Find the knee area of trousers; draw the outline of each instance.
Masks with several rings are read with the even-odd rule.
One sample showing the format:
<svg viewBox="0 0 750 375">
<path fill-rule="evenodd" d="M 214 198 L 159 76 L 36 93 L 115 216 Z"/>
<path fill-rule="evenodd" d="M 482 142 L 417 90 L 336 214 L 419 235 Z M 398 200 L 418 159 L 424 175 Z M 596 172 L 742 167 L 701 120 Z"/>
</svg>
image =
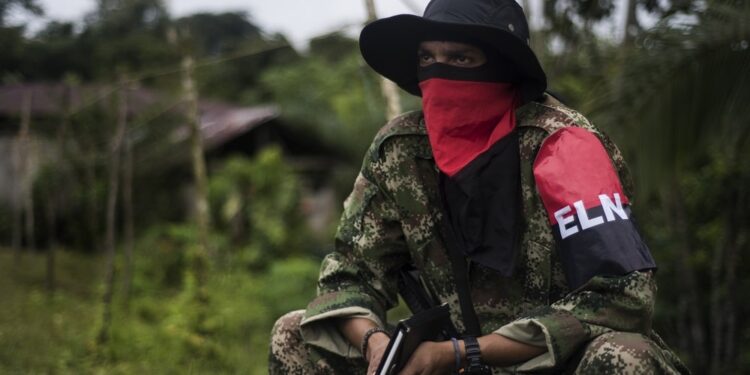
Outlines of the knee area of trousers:
<svg viewBox="0 0 750 375">
<path fill-rule="evenodd" d="M 624 374 L 649 374 L 658 373 L 660 351 L 653 341 L 642 334 L 621 332 L 612 332 L 600 336 L 591 341 L 588 345 L 579 366 L 577 373 L 581 374 L 592 373 L 605 374 L 609 373 Z"/>
</svg>

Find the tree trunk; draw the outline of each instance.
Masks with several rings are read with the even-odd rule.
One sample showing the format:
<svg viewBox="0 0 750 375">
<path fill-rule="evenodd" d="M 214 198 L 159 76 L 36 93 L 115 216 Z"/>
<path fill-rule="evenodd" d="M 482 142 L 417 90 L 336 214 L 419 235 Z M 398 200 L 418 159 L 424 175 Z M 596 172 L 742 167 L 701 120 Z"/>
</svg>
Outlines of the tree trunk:
<svg viewBox="0 0 750 375">
<path fill-rule="evenodd" d="M 735 344 L 737 336 L 736 303 L 738 285 L 737 276 L 737 270 L 740 260 L 742 241 L 742 230 L 748 226 L 743 221 L 743 212 L 747 206 L 747 195 L 741 191 L 735 191 L 729 200 L 734 203 L 728 207 L 723 227 L 725 235 L 721 245 L 724 253 L 723 261 L 716 277 L 722 281 L 721 288 L 721 304 L 712 320 L 719 320 L 721 324 L 717 323 L 714 339 L 712 355 L 712 370 L 716 374 L 737 373 L 737 360 Z"/>
<path fill-rule="evenodd" d="M 690 230 L 680 188 L 673 182 L 671 189 L 663 192 L 664 201 L 668 202 L 672 221 L 677 229 L 673 236 L 678 244 L 677 248 L 679 252 L 677 266 L 679 270 L 680 284 L 685 286 L 683 306 L 686 314 L 687 333 L 690 351 L 693 355 L 694 369 L 707 369 L 708 359 L 706 355 L 707 348 L 703 325 L 704 321 L 701 309 L 704 305 L 699 297 L 697 284 L 692 266 L 689 262 L 692 252 Z"/>
<path fill-rule="evenodd" d="M 690 331 L 688 307 L 689 299 L 685 293 L 680 293 L 677 297 L 677 318 L 675 323 L 676 327 L 675 332 L 678 332 L 678 348 L 680 352 L 686 353 L 690 353 L 691 349 L 691 343 L 690 336 L 686 333 Z"/>
<path fill-rule="evenodd" d="M 190 128 L 190 137 L 193 172 L 196 189 L 195 206 L 199 240 L 197 246 L 192 246 L 189 250 L 188 257 L 189 261 L 188 278 L 188 285 L 192 285 L 192 289 L 188 289 L 192 302 L 194 318 L 191 323 L 190 330 L 202 336 L 208 314 L 207 308 L 209 301 L 209 296 L 206 287 L 209 270 L 209 253 L 212 253 L 208 237 L 210 232 L 210 209 L 208 201 L 208 181 L 205 163 L 198 103 L 198 96 L 194 79 L 194 61 L 190 55 L 185 55 L 182 62 L 183 74 L 183 88 L 185 101 L 188 107 L 187 118 Z"/>
<path fill-rule="evenodd" d="M 26 247 L 31 250 L 36 249 L 35 234 L 35 223 L 34 210 L 32 165 L 31 161 L 32 155 L 30 135 L 31 109 L 33 98 L 33 94 L 31 90 L 24 91 L 21 118 L 21 126 L 19 134 L 20 154 L 20 161 L 21 171 L 19 180 L 21 185 L 21 195 L 23 203 L 24 229 L 26 240 Z"/>
<path fill-rule="evenodd" d="M 91 238 L 89 238 L 91 249 L 99 249 L 100 243 L 98 234 L 99 230 L 98 206 L 97 202 L 96 185 L 97 174 L 96 167 L 96 160 L 97 156 L 94 146 L 83 140 L 82 145 L 82 155 L 85 159 L 83 162 L 84 166 L 83 177 L 85 184 L 83 188 L 86 189 L 86 219 L 88 232 Z"/>
<path fill-rule="evenodd" d="M 186 102 L 188 106 L 188 121 L 190 128 L 190 136 L 192 161 L 194 180 L 196 188 L 195 210 L 199 233 L 199 240 L 205 251 L 208 251 L 209 246 L 208 241 L 208 236 L 210 229 L 210 209 L 207 196 L 208 194 L 208 180 L 207 176 L 200 124 L 200 118 L 198 110 L 198 98 L 194 80 L 194 61 L 192 57 L 186 56 L 183 60 L 182 64 L 183 70 L 183 88 Z"/>
<path fill-rule="evenodd" d="M 46 273 L 46 282 L 48 293 L 53 296 L 56 288 L 55 260 L 58 244 L 56 225 L 57 217 L 57 212 L 59 208 L 59 203 L 62 202 L 61 192 L 54 187 L 63 184 L 62 173 L 59 171 L 65 170 L 64 162 L 65 148 L 65 138 L 73 107 L 72 91 L 68 86 L 66 94 L 67 102 L 67 111 L 57 131 L 56 138 L 56 144 L 60 157 L 57 162 L 58 164 L 58 173 L 53 174 L 54 180 L 50 182 L 54 185 L 46 189 L 48 203 L 47 212 L 48 230 L 49 244 L 47 252 Z"/>
<path fill-rule="evenodd" d="M 626 17 L 625 22 L 623 28 L 623 44 L 627 46 L 632 46 L 635 39 L 640 29 L 640 25 L 637 18 L 637 0 L 625 0 L 624 5 L 626 8 Z"/>
<path fill-rule="evenodd" d="M 710 298 L 709 302 L 711 319 L 710 318 L 711 336 L 711 350 L 709 359 L 711 374 L 716 375 L 720 374 L 721 365 L 720 361 L 723 341 L 722 338 L 723 334 L 722 329 L 725 323 L 725 318 L 723 308 L 724 295 L 722 275 L 725 253 L 725 240 L 720 240 L 716 245 L 712 256 L 713 260 L 710 273 Z"/>
<path fill-rule="evenodd" d="M 530 1 L 528 0 L 522 0 L 521 4 L 525 14 L 526 14 L 527 20 L 527 22 L 530 26 L 531 22 L 531 16 Z"/>
<path fill-rule="evenodd" d="M 47 222 L 49 242 L 48 244 L 46 260 L 46 287 L 47 291 L 50 296 L 54 295 L 56 287 L 55 278 L 55 254 L 58 243 L 55 225 L 56 221 L 57 203 L 56 191 L 49 191 L 47 195 Z"/>
<path fill-rule="evenodd" d="M 375 5 L 374 0 L 365 0 L 365 3 L 367 15 L 367 23 L 377 20 L 377 14 Z"/>
<path fill-rule="evenodd" d="M 106 224 L 105 247 L 106 254 L 105 283 L 105 290 L 103 296 L 103 312 L 101 329 L 99 333 L 98 340 L 100 344 L 106 343 L 109 338 L 109 330 L 111 323 L 111 319 L 112 301 L 114 289 L 116 244 L 115 234 L 116 214 L 116 207 L 118 191 L 118 177 L 120 170 L 120 156 L 124 137 L 127 125 L 127 98 L 128 92 L 125 86 L 125 79 L 123 78 L 119 87 L 118 114 L 117 124 L 115 134 L 112 140 L 110 151 L 108 190 L 106 213 Z"/>
<path fill-rule="evenodd" d="M 183 73 L 182 82 L 185 98 L 188 108 L 187 112 L 190 129 L 191 152 L 193 163 L 193 175 L 196 189 L 195 210 L 198 226 L 199 244 L 191 249 L 190 260 L 190 272 L 195 282 L 195 289 L 192 297 L 197 303 L 196 319 L 194 323 L 197 328 L 201 327 L 206 317 L 206 311 L 204 307 L 208 301 L 208 293 L 205 288 L 208 277 L 208 255 L 210 251 L 208 236 L 210 232 L 210 208 L 208 204 L 208 178 L 206 174 L 206 162 L 203 153 L 203 141 L 200 126 L 200 115 L 198 111 L 198 93 L 195 87 L 193 58 L 187 54 L 182 62 Z"/>
<path fill-rule="evenodd" d="M 123 177 L 123 191 L 122 202 L 124 218 L 124 242 L 125 264 L 124 277 L 123 296 L 125 304 L 128 305 L 130 298 L 130 292 L 134 269 L 133 249 L 134 245 L 134 230 L 133 207 L 133 166 L 132 143 L 130 137 L 126 137 L 124 141 L 124 160 Z"/>
<path fill-rule="evenodd" d="M 21 259 L 22 236 L 23 230 L 23 214 L 21 202 L 22 180 L 22 173 L 21 144 L 20 139 L 17 138 L 13 145 L 12 158 L 13 181 L 11 185 L 12 187 L 12 225 L 11 246 L 13 250 L 15 263 L 17 267 Z"/>
<path fill-rule="evenodd" d="M 381 91 L 386 103 L 386 114 L 387 120 L 391 120 L 400 114 L 402 111 L 399 94 L 399 89 L 395 83 L 381 76 Z M 377 15 L 374 0 L 365 0 L 365 2 L 367 13 L 367 21 L 370 22 L 377 20 Z M 415 55 L 418 51 L 414 51 Z M 415 69 L 416 67 L 416 60 L 415 62 Z"/>
</svg>

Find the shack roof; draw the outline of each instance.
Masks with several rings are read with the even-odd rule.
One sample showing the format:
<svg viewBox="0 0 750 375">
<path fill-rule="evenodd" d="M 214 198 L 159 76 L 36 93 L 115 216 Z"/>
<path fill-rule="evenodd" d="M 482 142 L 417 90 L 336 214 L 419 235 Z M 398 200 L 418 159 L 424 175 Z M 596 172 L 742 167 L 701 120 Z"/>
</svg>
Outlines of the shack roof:
<svg viewBox="0 0 750 375">
<path fill-rule="evenodd" d="M 95 85 L 69 85 L 62 83 L 29 83 L 19 84 L 0 85 L 0 117 L 19 118 L 25 106 L 29 106 L 31 118 L 61 118 L 67 113 L 79 111 L 86 108 L 102 108 L 114 110 L 115 101 L 119 93 L 115 86 Z M 255 127 L 275 119 L 281 114 L 277 105 L 238 106 L 218 101 L 200 100 L 198 104 L 201 131 L 206 149 L 218 147 L 235 138 L 246 133 Z M 184 111 L 185 107 L 175 95 L 171 95 L 144 88 L 127 89 L 127 112 L 129 117 L 134 118 L 159 106 L 173 106 L 173 111 Z M 189 128 L 180 126 L 171 136 L 172 141 L 181 142 L 189 137 Z"/>
</svg>

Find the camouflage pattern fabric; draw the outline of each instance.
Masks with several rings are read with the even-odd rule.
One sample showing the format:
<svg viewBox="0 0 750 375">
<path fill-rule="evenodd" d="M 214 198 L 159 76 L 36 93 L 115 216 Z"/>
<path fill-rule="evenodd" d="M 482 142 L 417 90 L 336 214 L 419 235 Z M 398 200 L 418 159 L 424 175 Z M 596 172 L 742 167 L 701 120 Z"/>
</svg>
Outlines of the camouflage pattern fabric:
<svg viewBox="0 0 750 375">
<path fill-rule="evenodd" d="M 365 375 L 367 368 L 367 363 L 362 359 L 347 359 L 343 357 L 305 344 L 300 331 L 300 323 L 304 314 L 304 310 L 298 310 L 286 314 L 277 320 L 272 330 L 272 335 L 269 359 L 269 375 L 301 375 L 316 374 L 325 375 L 342 374 Z"/>
<path fill-rule="evenodd" d="M 676 369 L 672 364 L 680 362 L 672 358 L 670 353 L 645 336 L 633 333 L 611 332 L 599 336 L 586 345 L 580 355 L 573 358 L 555 372 L 578 375 L 605 375 L 609 374 L 628 375 L 676 374 L 688 372 L 685 368 Z M 305 310 L 299 310 L 287 314 L 278 319 L 273 329 L 269 361 L 269 375 L 292 374 L 364 374 L 368 365 L 361 359 L 347 359 L 305 344 L 300 331 L 300 323 Z M 494 369 L 494 374 L 505 374 L 524 373 L 516 367 L 512 368 Z"/>
<path fill-rule="evenodd" d="M 358 349 L 347 342 L 331 322 L 332 318 L 357 316 L 370 319 L 382 326 L 386 312 L 397 303 L 396 273 L 404 264 L 411 262 L 419 269 L 426 285 L 435 297 L 449 304 L 452 319 L 460 332 L 464 330 L 450 263 L 441 233 L 438 182 L 439 175 L 433 159 L 421 112 L 411 112 L 394 119 L 379 132 L 367 153 L 351 194 L 344 203 L 344 212 L 337 232 L 335 251 L 323 259 L 318 284 L 318 296 L 308 305 L 301 323 L 301 335 L 307 345 L 350 359 L 361 358 Z M 513 275 L 507 279 L 476 263 L 469 262 L 468 275 L 473 302 L 484 334 L 494 332 L 528 344 L 548 347 L 546 354 L 520 366 L 518 370 L 535 371 L 561 368 L 588 342 L 603 334 L 621 331 L 652 337 L 651 324 L 656 285 L 650 272 L 634 272 L 621 277 L 595 277 L 577 290 L 571 291 L 567 285 L 546 213 L 536 190 L 532 168 L 535 156 L 544 139 L 558 130 L 570 126 L 582 127 L 597 135 L 607 150 L 618 173 L 627 196 L 633 201 L 631 180 L 620 151 L 582 115 L 547 97 L 544 103 L 531 102 L 516 112 L 520 143 L 523 227 L 521 245 Z M 669 355 L 674 367 L 681 367 L 675 356 Z M 669 351 L 659 340 L 657 347 Z"/>
<path fill-rule="evenodd" d="M 677 368 L 673 366 L 675 359 L 671 357 L 671 352 L 665 351 L 654 342 L 641 334 L 620 332 L 612 332 L 598 336 L 587 345 L 584 353 L 573 374 L 580 375 L 638 375 L 679 374 L 689 371 L 677 361 Z"/>
</svg>

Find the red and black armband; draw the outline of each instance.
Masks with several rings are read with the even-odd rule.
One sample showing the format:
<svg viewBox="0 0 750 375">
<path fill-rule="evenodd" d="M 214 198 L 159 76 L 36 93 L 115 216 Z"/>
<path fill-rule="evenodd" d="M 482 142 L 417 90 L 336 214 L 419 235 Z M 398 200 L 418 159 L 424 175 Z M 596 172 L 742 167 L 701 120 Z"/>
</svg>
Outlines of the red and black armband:
<svg viewBox="0 0 750 375">
<path fill-rule="evenodd" d="M 620 276 L 636 270 L 653 269 L 656 265 L 634 222 L 628 198 L 624 193 L 617 173 L 605 148 L 594 134 L 582 128 L 570 127 L 559 130 L 547 138 L 542 145 L 534 163 L 534 173 L 536 184 L 549 218 L 558 247 L 563 267 L 570 287 L 576 289 L 595 276 Z"/>
</svg>

